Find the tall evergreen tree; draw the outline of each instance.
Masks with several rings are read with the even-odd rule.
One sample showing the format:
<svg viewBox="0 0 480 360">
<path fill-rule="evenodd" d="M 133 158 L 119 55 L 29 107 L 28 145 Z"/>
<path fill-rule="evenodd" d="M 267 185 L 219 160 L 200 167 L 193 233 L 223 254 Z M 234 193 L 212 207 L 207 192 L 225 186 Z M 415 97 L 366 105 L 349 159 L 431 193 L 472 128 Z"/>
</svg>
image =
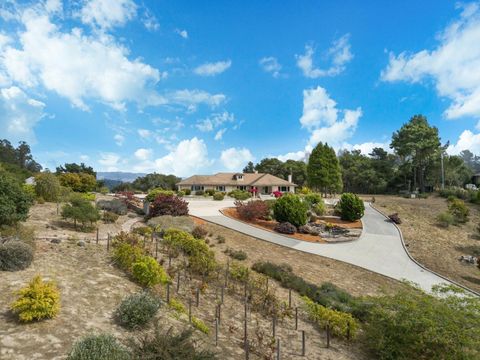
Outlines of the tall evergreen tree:
<svg viewBox="0 0 480 360">
<path fill-rule="evenodd" d="M 341 191 L 342 187 L 342 180 L 340 164 L 335 153 L 334 149 L 329 146 L 320 142 L 313 150 L 310 155 L 307 167 L 307 173 L 308 185 L 313 188 L 321 191 L 326 194 L 329 193 L 335 193 Z"/>
</svg>

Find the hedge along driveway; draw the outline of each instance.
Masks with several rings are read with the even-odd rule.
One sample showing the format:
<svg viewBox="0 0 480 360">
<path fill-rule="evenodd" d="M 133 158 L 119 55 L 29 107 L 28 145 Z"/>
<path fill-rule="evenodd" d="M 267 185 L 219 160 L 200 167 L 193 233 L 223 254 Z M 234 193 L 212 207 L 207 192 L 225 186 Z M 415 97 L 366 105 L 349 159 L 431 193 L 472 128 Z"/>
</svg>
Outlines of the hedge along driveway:
<svg viewBox="0 0 480 360">
<path fill-rule="evenodd" d="M 421 267 L 410 258 L 403 246 L 399 230 L 380 213 L 367 204 L 364 217 L 362 218 L 363 230 L 362 234 L 358 240 L 344 243 L 324 244 L 305 242 L 267 231 L 227 217 L 220 213 L 221 208 L 234 206 L 234 202 L 229 200 L 219 202 L 210 200 L 189 201 L 190 214 L 205 220 L 234 230 L 256 238 L 305 252 L 319 255 L 349 263 L 398 280 L 408 280 L 416 283 L 425 290 L 429 292 L 433 285 L 449 283 L 448 281 Z M 276 261 L 281 263 L 281 258 Z M 321 273 L 318 280 L 321 281 Z"/>
</svg>

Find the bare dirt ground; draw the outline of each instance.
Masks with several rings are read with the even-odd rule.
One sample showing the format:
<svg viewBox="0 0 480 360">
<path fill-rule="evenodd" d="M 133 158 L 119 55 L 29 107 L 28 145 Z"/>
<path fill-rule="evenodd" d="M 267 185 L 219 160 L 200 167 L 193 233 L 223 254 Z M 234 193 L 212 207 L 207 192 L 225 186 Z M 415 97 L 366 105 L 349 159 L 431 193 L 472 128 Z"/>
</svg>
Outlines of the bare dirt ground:
<svg viewBox="0 0 480 360">
<path fill-rule="evenodd" d="M 0 272 L 0 359 L 10 360 L 37 359 L 64 359 L 74 342 L 81 337 L 94 332 L 106 332 L 114 334 L 124 344 L 152 330 L 153 324 L 143 332 L 128 332 L 116 324 L 113 317 L 114 311 L 124 297 L 140 289 L 121 271 L 112 265 L 104 243 L 87 242 L 85 247 L 78 246 L 71 235 L 82 234 L 60 228 L 54 229 L 44 227 L 56 218 L 55 204 L 34 206 L 29 223 L 50 236 L 56 235 L 65 239 L 58 245 L 45 240 L 37 240 L 37 249 L 34 262 L 28 269 L 19 272 Z M 227 248 L 245 251 L 248 255 L 247 260 L 240 262 L 248 266 L 259 260 L 290 264 L 297 274 L 314 283 L 329 281 L 357 296 L 378 294 L 382 291 L 393 291 L 403 285 L 393 280 L 348 264 L 297 251 L 252 238 L 213 224 L 205 224 L 210 234 L 208 240 L 219 261 L 226 264 L 227 258 L 224 252 Z M 225 301 L 223 305 L 218 348 L 214 344 L 214 329 L 215 307 L 219 300 L 220 293 L 218 284 L 213 283 L 201 295 L 199 308 L 193 306 L 192 313 L 206 323 L 211 329 L 209 336 L 196 331 L 194 336 L 200 344 L 218 353 L 220 359 L 245 359 L 242 345 L 243 331 L 243 290 L 238 286 L 231 287 L 225 293 Z M 288 318 L 277 324 L 277 337 L 281 339 L 283 360 L 300 358 L 301 336 L 300 330 L 305 330 L 307 339 L 307 359 L 368 359 L 357 343 L 333 338 L 329 350 L 325 346 L 326 333 L 304 319 L 304 314 L 300 311 L 299 329 L 295 331 L 293 318 Z M 57 318 L 30 324 L 19 324 L 9 310 L 9 306 L 15 298 L 14 291 L 22 287 L 36 274 L 57 281 L 61 294 L 62 310 Z M 248 321 L 249 337 L 264 354 L 269 352 L 273 359 L 273 348 L 268 344 L 271 340 L 272 319 L 255 312 L 249 312 Z M 183 329 L 188 327 L 188 317 L 183 316 L 179 319 L 168 307 L 162 306 L 155 320 L 161 329 Z M 200 281 L 182 276 L 179 294 L 172 289 L 172 295 L 186 303 L 193 298 Z M 271 281 L 270 286 L 276 288 L 276 295 L 281 299 L 288 300 L 288 292 Z M 293 293 L 293 307 L 302 303 L 297 295 Z M 159 262 L 167 263 L 167 257 L 159 252 Z M 119 230 L 123 225 L 115 223 L 109 230 Z M 165 288 L 155 289 L 165 299 Z M 218 244 L 218 235 L 225 237 L 225 243 Z M 259 354 L 252 354 L 250 359 L 260 359 Z"/>
<path fill-rule="evenodd" d="M 464 285 L 476 291 L 480 291 L 480 270 L 473 265 L 458 261 L 460 255 L 473 255 L 480 256 L 480 239 L 476 236 L 477 232 L 476 228 L 480 223 L 480 212 L 478 206 L 469 204 L 470 212 L 470 219 L 466 224 L 444 228 L 438 226 L 436 219 L 438 214 L 447 210 L 447 204 L 446 199 L 436 196 L 432 196 L 427 199 L 407 199 L 396 196 L 376 196 L 375 206 L 381 211 L 387 214 L 398 212 L 403 224 L 399 225 L 402 232 L 410 254 L 418 261 L 428 268 Z"/>
</svg>

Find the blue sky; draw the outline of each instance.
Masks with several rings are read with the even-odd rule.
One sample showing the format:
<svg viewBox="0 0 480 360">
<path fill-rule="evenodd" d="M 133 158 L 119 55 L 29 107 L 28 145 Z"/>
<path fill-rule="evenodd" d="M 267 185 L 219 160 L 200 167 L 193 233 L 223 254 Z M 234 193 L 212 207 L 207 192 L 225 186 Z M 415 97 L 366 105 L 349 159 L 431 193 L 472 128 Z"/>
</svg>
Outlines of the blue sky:
<svg viewBox="0 0 480 360">
<path fill-rule="evenodd" d="M 249 160 L 256 161 L 268 156 L 302 159 L 318 141 L 326 141 L 337 149 L 359 148 L 366 154 L 374 146 L 388 147 L 391 134 L 414 114 L 422 113 L 439 129 L 443 142 L 450 141 L 449 153 L 455 154 L 466 148 L 480 154 L 480 28 L 480 4 L 449 1 L 408 1 L 396 2 L 374 1 L 282 1 L 141 1 L 135 0 L 21 1 L 5 0 L 0 7 L 0 138 L 29 141 L 37 159 L 46 167 L 52 168 L 64 162 L 85 162 L 98 170 L 173 173 L 180 176 L 226 170 L 238 172 Z"/>
</svg>

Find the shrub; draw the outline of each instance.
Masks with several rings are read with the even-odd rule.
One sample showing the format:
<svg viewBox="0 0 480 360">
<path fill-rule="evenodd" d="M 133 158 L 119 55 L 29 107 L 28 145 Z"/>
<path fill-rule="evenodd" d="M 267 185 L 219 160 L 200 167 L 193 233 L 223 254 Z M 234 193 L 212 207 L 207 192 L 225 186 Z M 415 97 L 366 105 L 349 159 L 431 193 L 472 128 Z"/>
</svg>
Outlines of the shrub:
<svg viewBox="0 0 480 360">
<path fill-rule="evenodd" d="M 358 327 L 357 321 L 353 318 L 351 314 L 331 309 L 316 303 L 307 297 L 302 297 L 304 308 L 310 320 L 314 322 L 322 328 L 326 329 L 327 325 L 331 327 L 330 328 L 332 335 L 347 338 L 347 337 L 354 338 L 356 334 Z"/>
<path fill-rule="evenodd" d="M 235 201 L 236 210 L 239 215 L 242 219 L 249 220 L 260 219 L 265 217 L 269 215 L 270 211 L 268 204 L 261 200 L 255 200 L 246 202 L 239 201 Z"/>
<path fill-rule="evenodd" d="M 312 208 L 317 204 L 323 202 L 323 200 L 321 194 L 317 193 L 308 193 L 303 197 L 304 201 L 308 204 L 310 208 Z"/>
<path fill-rule="evenodd" d="M 170 190 L 166 190 L 158 188 L 157 188 L 150 191 L 149 192 L 145 198 L 146 201 L 153 202 L 159 195 L 168 196 L 172 196 L 176 193 L 174 191 Z"/>
<path fill-rule="evenodd" d="M 17 300 L 12 304 L 11 308 L 14 313 L 18 314 L 20 320 L 24 322 L 29 322 L 35 320 L 41 320 L 47 318 L 52 318 L 56 316 L 60 310 L 60 294 L 55 283 L 49 281 L 45 282 L 37 275 L 32 279 L 28 285 L 17 292 L 19 296 Z"/>
<path fill-rule="evenodd" d="M 15 271 L 22 270 L 28 267 L 31 263 L 33 259 L 33 249 L 28 245 L 20 241 L 16 240 L 10 241 L 4 244 L 0 244 L 0 271 Z"/>
<path fill-rule="evenodd" d="M 326 208 L 325 204 L 322 200 L 313 206 L 312 210 L 319 216 L 321 216 L 325 214 L 326 212 Z"/>
<path fill-rule="evenodd" d="M 118 220 L 119 216 L 119 215 L 113 212 L 105 211 L 102 216 L 102 220 L 106 223 L 114 223 Z"/>
<path fill-rule="evenodd" d="M 437 221 L 439 226 L 446 228 L 447 228 L 455 223 L 455 220 L 453 216 L 450 212 L 441 212 L 437 217 Z"/>
<path fill-rule="evenodd" d="M 245 200 L 249 199 L 252 195 L 250 192 L 242 190 L 236 189 L 228 193 L 229 196 L 234 198 L 237 200 Z"/>
<path fill-rule="evenodd" d="M 205 194 L 209 196 L 212 196 L 217 192 L 213 189 L 207 189 L 206 191 L 205 189 Z"/>
<path fill-rule="evenodd" d="M 202 190 L 197 190 L 196 192 L 195 190 L 195 195 L 200 196 L 202 196 L 206 193 Z"/>
<path fill-rule="evenodd" d="M 81 196 L 84 200 L 89 201 L 95 201 L 96 197 L 95 193 L 82 193 Z"/>
<path fill-rule="evenodd" d="M 459 199 L 451 199 L 453 200 L 449 200 L 448 209 L 449 213 L 453 216 L 454 221 L 457 223 L 466 223 L 468 220 L 469 213 L 469 209 L 466 205 L 465 202 Z"/>
<path fill-rule="evenodd" d="M 36 203 L 39 204 L 45 204 L 45 201 L 43 197 L 40 196 L 36 198 Z"/>
<path fill-rule="evenodd" d="M 288 222 L 282 222 L 275 225 L 274 230 L 280 233 L 287 234 L 293 234 L 297 232 L 297 228 L 295 226 Z"/>
<path fill-rule="evenodd" d="M 141 285 L 145 287 L 152 287 L 160 283 L 166 284 L 166 283 L 170 282 L 170 279 L 161 265 L 159 265 L 155 258 L 148 256 L 142 256 L 135 261 L 132 265 L 132 274 L 135 280 Z"/>
<path fill-rule="evenodd" d="M 127 349 L 120 345 L 116 339 L 112 335 L 106 334 L 101 334 L 97 335 L 88 335 L 75 343 L 66 360 L 130 360 L 131 356 Z"/>
<path fill-rule="evenodd" d="M 186 189 L 184 190 L 185 194 L 185 195 L 189 196 L 187 195 L 191 195 L 191 189 Z"/>
<path fill-rule="evenodd" d="M 427 294 L 417 288 L 403 288 L 392 296 L 385 295 L 368 299 L 372 304 L 371 312 L 364 327 L 365 338 L 364 342 L 375 358 L 386 359 L 471 359 L 478 358 L 480 346 L 480 314 L 478 310 L 480 306 L 480 302 L 478 298 L 467 294 L 461 290 L 438 286 L 433 288 L 433 294 Z"/>
<path fill-rule="evenodd" d="M 229 269 L 230 277 L 238 281 L 242 282 L 246 282 L 248 279 L 250 275 L 250 270 L 248 267 L 236 262 L 232 262 Z"/>
<path fill-rule="evenodd" d="M 16 179 L 6 174 L 0 173 L 0 225 L 10 225 L 15 224 L 20 221 L 23 221 L 27 219 L 29 209 L 33 202 L 33 198 L 30 193 L 22 188 Z"/>
<path fill-rule="evenodd" d="M 198 225 L 193 229 L 192 234 L 196 239 L 205 239 L 205 238 L 208 234 L 208 230 L 202 225 Z"/>
<path fill-rule="evenodd" d="M 127 206 L 124 201 L 123 201 L 119 199 L 113 199 L 111 200 L 101 200 L 97 201 L 96 205 L 98 209 L 104 210 L 108 211 L 113 212 L 119 215 L 123 215 L 127 214 Z"/>
<path fill-rule="evenodd" d="M 157 328 L 153 335 L 146 335 L 134 346 L 133 353 L 135 359 L 163 359 L 168 360 L 172 359 L 179 360 L 214 360 L 217 358 L 215 354 L 206 350 L 201 350 L 197 349 L 196 342 L 191 339 L 192 334 L 192 330 L 186 330 L 176 335 L 172 335 L 172 329 L 166 332 L 161 332 Z"/>
<path fill-rule="evenodd" d="M 70 219 L 74 221 L 74 225 L 76 229 L 77 221 L 81 223 L 84 228 L 87 223 L 91 224 L 90 225 L 100 219 L 100 214 L 97 208 L 93 206 L 90 202 L 77 195 L 73 195 L 70 199 L 69 203 L 64 205 L 61 212 L 62 218 L 66 219 Z"/>
<path fill-rule="evenodd" d="M 225 242 L 225 237 L 221 235 L 219 235 L 218 234 L 217 239 L 218 244 L 224 244 Z"/>
<path fill-rule="evenodd" d="M 303 225 L 307 222 L 307 214 L 308 208 L 307 204 L 302 201 L 299 196 L 292 194 L 287 194 L 277 199 L 273 206 L 273 213 L 275 220 L 281 223 L 284 222 L 288 222 L 293 225 L 297 227 Z"/>
<path fill-rule="evenodd" d="M 114 247 L 113 252 L 112 258 L 115 264 L 119 267 L 125 270 L 130 271 L 133 265 L 144 253 L 143 249 L 137 246 L 131 245 L 127 243 L 121 243 Z"/>
<path fill-rule="evenodd" d="M 158 195 L 153 202 L 150 207 L 149 217 L 153 217 L 166 215 L 177 216 L 184 216 L 188 215 L 188 203 L 184 200 L 174 195 Z"/>
<path fill-rule="evenodd" d="M 35 179 L 35 190 L 38 197 L 42 197 L 45 201 L 52 202 L 57 201 L 59 197 L 61 190 L 61 186 L 58 178 L 54 174 L 47 172 L 36 174 Z"/>
<path fill-rule="evenodd" d="M 99 192 L 103 195 L 104 195 L 108 194 L 110 190 L 109 189 L 108 187 L 104 186 L 102 186 L 99 190 Z"/>
<path fill-rule="evenodd" d="M 186 195 L 187 194 L 183 191 L 179 191 L 181 190 L 177 191 L 177 195 L 178 197 L 182 197 Z"/>
<path fill-rule="evenodd" d="M 153 230 L 150 226 L 142 226 L 134 228 L 133 228 L 132 232 L 139 235 L 144 236 L 151 237 Z"/>
<path fill-rule="evenodd" d="M 439 195 L 442 197 L 446 198 L 453 197 L 465 200 L 469 200 L 469 191 L 460 187 L 448 187 L 444 189 L 439 191 Z"/>
<path fill-rule="evenodd" d="M 148 220 L 147 225 L 153 228 L 155 232 L 161 234 L 165 231 L 172 228 L 182 230 L 188 232 L 194 231 L 195 224 L 193 218 L 186 216 L 178 216 L 165 215 L 161 216 L 154 217 Z"/>
<path fill-rule="evenodd" d="M 58 178 L 62 186 L 67 187 L 76 192 L 86 192 L 95 190 L 97 183 L 96 178 L 94 175 L 82 172 L 77 173 L 69 172 L 58 174 Z"/>
<path fill-rule="evenodd" d="M 363 201 L 355 194 L 349 193 L 343 193 L 338 204 L 338 207 L 340 211 L 341 217 L 344 220 L 351 221 L 355 221 L 360 219 L 364 214 L 365 209 Z"/>
<path fill-rule="evenodd" d="M 226 193 L 220 192 L 216 192 L 213 196 L 213 200 L 220 201 L 224 200 L 225 194 Z"/>
<path fill-rule="evenodd" d="M 298 276 L 292 272 L 292 268 L 286 264 L 276 264 L 269 262 L 257 262 L 252 267 L 253 270 L 279 281 L 282 286 L 296 291 L 302 296 L 306 296 L 315 302 L 324 306 L 330 308 L 344 312 L 352 313 L 356 318 L 363 319 L 366 315 L 367 310 L 364 304 L 356 299 L 347 292 L 328 282 L 324 283 L 320 286 L 306 281 L 302 277 Z"/>
<path fill-rule="evenodd" d="M 278 191 L 275 191 L 272 193 L 275 198 L 279 198 L 282 197 L 283 193 L 282 192 L 277 190 Z"/>
<path fill-rule="evenodd" d="M 114 236 L 112 240 L 112 244 L 114 247 L 119 245 L 122 244 L 127 244 L 131 245 L 136 246 L 141 244 L 141 238 L 135 233 L 129 233 L 122 231 L 121 232 Z"/>
<path fill-rule="evenodd" d="M 227 255 L 236 260 L 242 261 L 247 259 L 247 253 L 241 250 L 235 250 L 228 248 L 225 252 Z"/>
<path fill-rule="evenodd" d="M 121 326 L 130 329 L 140 328 L 146 325 L 153 317 L 157 312 L 160 306 L 160 301 L 147 292 L 141 292 L 129 296 L 125 298 L 117 309 L 115 314 Z"/>
<path fill-rule="evenodd" d="M 208 335 L 210 331 L 209 327 L 201 320 L 198 318 L 193 316 L 191 320 L 192 320 L 192 323 L 193 327 L 194 327 L 203 333 Z"/>
<path fill-rule="evenodd" d="M 187 310 L 185 306 L 181 301 L 176 299 L 177 298 L 170 298 L 170 301 L 169 306 L 175 311 L 181 314 L 186 314 L 187 312 Z"/>
</svg>

